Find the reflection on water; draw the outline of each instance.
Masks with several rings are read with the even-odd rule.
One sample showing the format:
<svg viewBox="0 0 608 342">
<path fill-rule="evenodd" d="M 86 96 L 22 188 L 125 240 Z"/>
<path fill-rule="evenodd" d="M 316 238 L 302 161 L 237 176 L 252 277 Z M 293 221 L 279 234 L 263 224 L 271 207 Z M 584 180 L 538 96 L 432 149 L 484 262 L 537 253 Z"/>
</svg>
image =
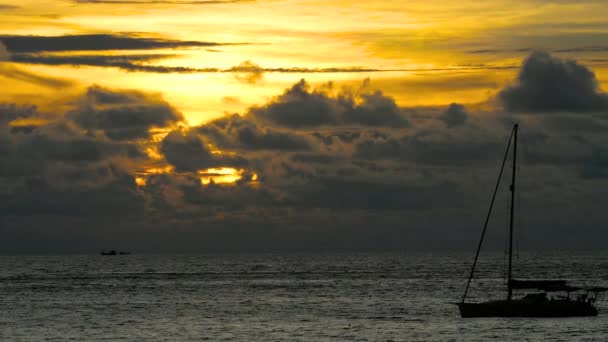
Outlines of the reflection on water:
<svg viewBox="0 0 608 342">
<path fill-rule="evenodd" d="M 202 339 L 243 341 L 260 340 L 402 340 L 413 341 L 446 340 L 478 341 L 489 340 L 571 341 L 580 339 L 602 340 L 608 332 L 608 305 L 600 305 L 600 316 L 592 318 L 554 319 L 461 319 L 453 302 L 460 299 L 471 259 L 470 255 L 387 255 L 290 255 L 188 256 L 106 256 L 0 257 L 0 340 L 40 341 L 45 340 L 138 340 L 197 341 Z M 570 279 L 575 284 L 608 285 L 608 258 L 600 255 L 556 256 L 521 257 L 514 272 L 524 276 Z M 503 295 L 502 256 L 482 259 L 472 296 Z"/>
</svg>

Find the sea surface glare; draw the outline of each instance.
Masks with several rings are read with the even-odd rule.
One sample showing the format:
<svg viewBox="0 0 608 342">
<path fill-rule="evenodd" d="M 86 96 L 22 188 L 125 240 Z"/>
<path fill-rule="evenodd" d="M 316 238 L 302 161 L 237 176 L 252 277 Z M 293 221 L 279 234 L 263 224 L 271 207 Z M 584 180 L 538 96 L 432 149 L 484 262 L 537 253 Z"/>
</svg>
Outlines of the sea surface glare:
<svg viewBox="0 0 608 342">
<path fill-rule="evenodd" d="M 606 341 L 608 337 L 608 303 L 601 303 L 599 317 L 547 319 L 461 319 L 454 303 L 460 300 L 472 259 L 468 254 L 440 255 L 407 254 L 309 255 L 211 255 L 189 256 L 180 255 L 76 256 L 0 256 L 0 341 L 9 341 L 330 341 Z M 563 278 L 581 285 L 608 285 L 608 255 L 526 255 L 515 259 L 515 273 L 524 277 Z M 504 295 L 504 257 L 496 255 L 481 261 L 472 295 L 480 299 Z"/>
</svg>

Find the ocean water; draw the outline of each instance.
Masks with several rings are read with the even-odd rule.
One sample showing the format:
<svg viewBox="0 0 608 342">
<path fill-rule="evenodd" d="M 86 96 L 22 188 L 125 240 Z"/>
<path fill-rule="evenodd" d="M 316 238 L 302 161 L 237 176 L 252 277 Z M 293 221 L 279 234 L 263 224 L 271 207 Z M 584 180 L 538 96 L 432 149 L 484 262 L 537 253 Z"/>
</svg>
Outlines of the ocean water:
<svg viewBox="0 0 608 342">
<path fill-rule="evenodd" d="M 608 337 L 608 303 L 599 304 L 599 317 L 547 319 L 499 318 L 461 319 L 454 303 L 461 298 L 472 256 L 465 254 L 441 255 L 409 254 L 269 255 L 196 255 L 62 256 L 0 256 L 0 341 L 358 341 L 606 341 Z M 526 255 L 516 258 L 515 272 L 523 277 L 565 278 L 582 285 L 608 285 L 608 255 Z M 478 299 L 504 295 L 504 256 L 495 255 L 483 258 L 472 293 Z"/>
</svg>

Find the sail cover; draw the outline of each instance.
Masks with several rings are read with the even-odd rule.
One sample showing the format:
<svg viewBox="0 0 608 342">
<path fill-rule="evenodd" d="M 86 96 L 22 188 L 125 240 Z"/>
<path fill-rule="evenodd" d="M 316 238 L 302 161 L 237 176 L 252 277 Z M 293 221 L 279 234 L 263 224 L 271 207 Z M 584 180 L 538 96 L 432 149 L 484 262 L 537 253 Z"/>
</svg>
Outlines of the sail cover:
<svg viewBox="0 0 608 342">
<path fill-rule="evenodd" d="M 520 280 L 512 279 L 509 284 L 512 289 L 537 289 L 560 288 L 564 288 L 568 286 L 566 280 Z"/>
</svg>

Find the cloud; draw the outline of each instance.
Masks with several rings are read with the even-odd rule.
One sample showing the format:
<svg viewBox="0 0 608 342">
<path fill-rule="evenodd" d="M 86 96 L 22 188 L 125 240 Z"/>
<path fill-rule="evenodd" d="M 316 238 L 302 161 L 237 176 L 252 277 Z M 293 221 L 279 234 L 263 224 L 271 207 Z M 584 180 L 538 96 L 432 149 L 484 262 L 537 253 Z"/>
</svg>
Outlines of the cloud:
<svg viewBox="0 0 608 342">
<path fill-rule="evenodd" d="M 160 97 L 135 91 L 117 91 L 97 86 L 89 87 L 84 96 L 79 100 L 76 108 L 66 114 L 68 118 L 90 132 L 100 131 L 112 140 L 125 140 L 150 138 L 150 128 L 163 128 L 182 121 L 183 117 L 180 113 Z"/>
<path fill-rule="evenodd" d="M 264 71 L 260 66 L 250 61 L 244 61 L 237 66 L 229 69 L 230 71 L 234 72 L 237 80 L 247 83 L 254 84 L 262 80 Z"/>
<path fill-rule="evenodd" d="M 449 131 L 437 129 L 416 131 L 412 134 L 406 134 L 399 136 L 374 134 L 363 137 L 356 142 L 353 157 L 368 160 L 398 160 L 423 164 L 433 165 L 468 166 L 474 163 L 485 163 L 493 157 L 500 154 L 505 131 L 499 135 L 486 129 L 473 127 L 467 130 L 454 133 Z"/>
<path fill-rule="evenodd" d="M 251 108 L 250 114 L 260 121 L 286 127 L 295 128 L 345 124 L 372 126 L 407 127 L 409 123 L 392 98 L 385 96 L 381 91 L 367 92 L 365 83 L 357 92 L 343 90 L 334 95 L 325 89 L 310 90 L 310 86 L 302 79 L 271 102 L 263 106 Z"/>
<path fill-rule="evenodd" d="M 303 136 L 292 132 L 287 132 L 265 127 L 261 127 L 250 119 L 236 114 L 222 118 L 214 120 L 195 129 L 215 145 L 223 149 L 260 150 L 307 150 L 312 148 L 312 144 L 310 140 Z"/>
<path fill-rule="evenodd" d="M 193 47 L 207 47 L 242 44 L 240 43 L 227 43 L 192 41 L 186 41 L 143 37 L 134 35 L 118 34 L 84 34 L 82 35 L 46 36 L 28 36 L 8 35 L 0 36 L 0 41 L 3 41 L 6 47 L 13 53 L 27 53 L 50 52 L 75 51 L 96 51 L 119 50 L 139 50 L 162 49 L 171 49 Z"/>
<path fill-rule="evenodd" d="M 5 4 L 0 4 L 0 10 L 9 10 L 18 9 L 19 7 L 17 6 Z"/>
<path fill-rule="evenodd" d="M 582 112 L 599 111 L 608 109 L 608 96 L 604 93 L 600 92 L 598 83 L 593 71 L 573 60 L 562 60 L 544 52 L 536 51 L 526 58 L 519 73 L 515 84 L 508 86 L 501 91 L 498 96 L 508 111 L 515 112 Z"/>
<path fill-rule="evenodd" d="M 5 45 L 0 40 L 0 62 L 9 60 L 10 58 L 9 53 Z"/>
<path fill-rule="evenodd" d="M 125 218 L 143 215 L 144 203 L 142 196 L 137 190 L 132 176 L 118 168 L 109 166 L 97 168 L 97 172 L 104 172 L 111 181 L 107 182 L 101 182 L 94 186 L 85 187 L 81 185 L 76 187 L 64 188 L 54 185 L 43 178 L 29 178 L 17 186 L 10 197 L 4 198 L 0 207 L 4 212 L 8 212 L 13 216 L 20 216 L 35 217 L 39 215 L 54 215 L 66 217 L 82 216 L 91 219 L 102 216 L 115 216 L 119 215 Z M 87 178 L 92 182 L 99 182 L 102 178 L 95 172 L 88 172 L 80 174 L 69 174 L 83 178 Z M 51 229 L 56 227 L 47 227 Z"/>
<path fill-rule="evenodd" d="M 20 105 L 12 103 L 0 103 L 0 127 L 7 127 L 9 123 L 18 119 L 24 119 L 33 117 L 37 111 L 36 106 L 30 105 Z"/>
<path fill-rule="evenodd" d="M 141 64 L 174 57 L 176 55 L 158 54 L 124 55 L 125 56 L 107 55 L 53 55 L 37 53 L 20 53 L 12 55 L 11 61 L 17 63 L 49 65 L 93 66 L 102 67 L 113 67 L 132 72 L 167 73 L 196 73 L 221 72 L 222 70 L 218 68 L 195 68 L 174 66 L 176 67 L 157 65 Z"/>
<path fill-rule="evenodd" d="M 291 197 L 287 200 L 289 204 L 306 207 L 319 207 L 341 209 L 390 210 L 409 209 L 423 210 L 440 207 L 459 206 L 461 202 L 460 197 L 462 193 L 455 184 L 416 185 L 412 184 L 397 184 L 393 182 L 385 182 L 359 179 L 351 180 L 335 177 L 320 177 L 300 189 L 292 189 Z"/>
<path fill-rule="evenodd" d="M 35 106 L 5 103 L 0 105 L 0 181 L 3 185 L 0 195 L 0 211 L 2 217 L 21 216 L 35 217 L 39 215 L 79 216 L 96 217 L 100 215 L 141 215 L 144 207 L 144 202 L 135 185 L 133 165 L 148 160 L 141 146 L 135 143 L 113 141 L 103 136 L 88 134 L 72 121 L 58 113 L 42 113 Z"/>
<path fill-rule="evenodd" d="M 0 75 L 5 77 L 22 81 L 42 86 L 53 88 L 60 88 L 72 85 L 72 82 L 64 79 L 36 74 L 29 72 L 3 62 L 11 60 L 11 55 L 6 47 L 0 39 Z"/>
<path fill-rule="evenodd" d="M 229 245 L 241 251 L 255 248 L 288 249 L 282 242 L 308 250 L 322 243 L 328 249 L 427 247 L 437 234 L 453 234 L 442 240 L 443 247 L 455 248 L 476 238 L 479 219 L 474 213 L 485 211 L 513 121 L 520 122 L 521 190 L 527 209 L 552 222 L 530 221 L 541 236 L 554 231 L 555 223 L 576 222 L 576 229 L 598 237 L 605 237 L 596 222 L 608 219 L 602 210 L 603 185 L 608 177 L 608 139 L 604 133 L 608 123 L 603 113 L 536 113 L 504 113 L 487 103 L 483 106 L 452 104 L 447 107 L 400 108 L 391 97 L 371 88 L 368 80 L 358 87 L 336 89 L 331 83 L 314 88 L 302 80 L 274 98 L 240 114 L 227 115 L 195 127 L 185 127 L 181 115 L 159 95 L 93 86 L 77 99 L 58 97 L 58 101 L 71 103 L 67 112 L 54 109 L 44 112 L 32 105 L 10 103 L 0 104 L 0 212 L 5 234 L 2 243 L 15 249 L 28 247 L 26 235 L 44 234 L 47 244 L 40 249 L 59 250 L 65 246 L 51 242 L 68 238 L 76 244 L 86 240 L 82 228 L 97 237 L 111 236 L 120 242 L 127 236 L 134 250 L 142 247 L 141 236 L 149 238 L 150 247 L 174 237 L 172 251 L 183 251 L 186 245 L 200 248 L 199 241 L 219 249 Z M 237 172 L 234 183 L 201 182 L 224 172 Z M 599 213 L 594 222 L 585 221 L 590 211 Z M 499 215 L 504 208 L 499 197 L 496 207 Z M 508 186 L 500 189 L 508 202 Z"/>
<path fill-rule="evenodd" d="M 52 77 L 30 72 L 14 66 L 9 64 L 9 65 L 0 64 L 0 75 L 11 79 L 29 83 L 34 84 L 40 86 L 51 88 L 63 88 L 72 86 L 75 83 L 67 79 Z"/>
<path fill-rule="evenodd" d="M 221 167 L 242 167 L 247 165 L 247 161 L 243 158 L 239 156 L 220 154 L 213 154 L 198 134 L 194 131 L 182 132 L 184 131 L 171 131 L 163 140 L 161 144 L 161 150 L 168 163 L 174 166 L 177 171 L 194 172 L 208 168 Z"/>
<path fill-rule="evenodd" d="M 311 68 L 298 67 L 264 68 L 249 61 L 243 62 L 237 66 L 224 69 L 214 67 L 200 68 L 144 64 L 164 59 L 175 58 L 176 54 L 141 54 L 119 55 L 59 55 L 47 52 L 38 52 L 34 53 L 17 53 L 12 55 L 11 61 L 17 63 L 62 66 L 60 65 L 110 67 L 117 68 L 131 72 L 168 73 L 224 73 L 233 74 L 237 80 L 245 83 L 254 84 L 262 80 L 264 73 L 270 72 L 275 73 L 350 73 L 373 72 L 389 72 L 394 70 L 384 69 L 365 68 L 353 67 Z"/>
<path fill-rule="evenodd" d="M 468 118 L 468 114 L 464 106 L 456 103 L 451 103 L 446 111 L 439 116 L 439 120 L 443 121 L 449 129 L 450 128 L 460 126 L 466 124 Z"/>
</svg>

